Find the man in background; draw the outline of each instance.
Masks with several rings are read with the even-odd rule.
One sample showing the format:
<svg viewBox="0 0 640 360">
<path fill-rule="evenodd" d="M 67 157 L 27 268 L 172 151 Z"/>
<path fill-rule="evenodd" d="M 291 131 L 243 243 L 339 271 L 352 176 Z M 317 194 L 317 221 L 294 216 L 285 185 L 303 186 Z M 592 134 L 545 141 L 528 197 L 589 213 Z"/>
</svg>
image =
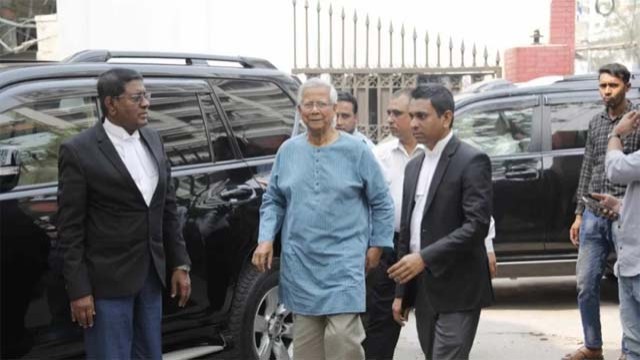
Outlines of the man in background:
<svg viewBox="0 0 640 360">
<path fill-rule="evenodd" d="M 371 150 L 375 146 L 371 140 L 357 130 L 357 120 L 358 104 L 356 99 L 352 94 L 345 92 L 338 92 L 338 100 L 336 112 L 336 129 L 343 131 L 354 136 L 364 142 Z"/>
<path fill-rule="evenodd" d="M 570 229 L 570 240 L 578 249 L 578 260 L 576 266 L 578 301 L 584 336 L 584 345 L 572 353 L 566 355 L 562 360 L 602 359 L 602 339 L 600 317 L 600 284 L 606 264 L 607 255 L 614 247 L 611 230 L 612 221 L 598 213 L 596 209 L 583 202 L 582 197 L 592 193 L 608 194 L 620 199 L 625 193 L 625 185 L 615 183 L 606 178 L 605 169 L 605 158 L 609 136 L 622 117 L 633 108 L 631 102 L 625 98 L 630 86 L 630 72 L 621 64 L 614 63 L 602 66 L 599 70 L 599 91 L 606 107 L 590 121 L 587 136 L 583 161 L 576 195 L 577 203 L 575 220 Z M 640 135 L 636 132 L 623 139 L 623 149 L 626 154 L 640 149 Z M 623 341 L 623 353 L 625 346 Z"/>
</svg>

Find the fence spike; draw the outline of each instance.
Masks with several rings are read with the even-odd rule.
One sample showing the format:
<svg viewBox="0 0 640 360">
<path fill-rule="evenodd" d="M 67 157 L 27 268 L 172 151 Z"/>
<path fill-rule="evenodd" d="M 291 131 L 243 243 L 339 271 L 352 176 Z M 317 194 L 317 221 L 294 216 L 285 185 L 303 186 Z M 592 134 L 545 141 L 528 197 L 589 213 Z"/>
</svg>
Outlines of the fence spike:
<svg viewBox="0 0 640 360">
<path fill-rule="evenodd" d="M 483 53 L 484 59 L 484 66 L 488 66 L 488 51 L 486 45 L 484 47 L 484 55 Z"/>
<path fill-rule="evenodd" d="M 394 32 L 392 21 L 390 21 L 389 34 L 390 34 L 389 38 L 390 42 L 390 60 L 389 67 L 392 68 L 393 66 L 393 30 Z"/>
<path fill-rule="evenodd" d="M 344 7 L 342 7 L 341 17 L 342 29 L 342 52 L 341 56 L 342 64 L 342 68 L 345 68 L 345 15 L 346 17 Z"/>
<path fill-rule="evenodd" d="M 377 51 L 378 49 L 377 67 L 380 68 L 381 66 L 381 31 L 382 25 L 380 17 L 378 17 L 377 29 L 378 31 L 378 44 Z"/>
<path fill-rule="evenodd" d="M 425 67 L 429 67 L 429 44 L 430 38 L 429 40 L 429 35 L 428 31 L 425 31 Z"/>
<path fill-rule="evenodd" d="M 366 42 L 365 61 L 365 67 L 369 69 L 369 30 L 370 22 L 369 15 L 367 12 L 365 21 L 366 31 Z"/>
<path fill-rule="evenodd" d="M 414 61 L 413 66 L 414 68 L 417 67 L 417 32 L 415 27 L 414 26 L 412 38 L 413 38 L 413 45 Z"/>
<path fill-rule="evenodd" d="M 437 36 L 436 44 L 437 46 L 437 67 L 440 67 L 441 65 L 441 40 L 440 33 L 438 33 Z"/>
<path fill-rule="evenodd" d="M 309 23 L 308 20 L 308 12 L 309 4 L 308 0 L 305 0 L 305 52 L 305 60 L 306 68 L 309 68 L 309 31 L 308 27 Z"/>
<path fill-rule="evenodd" d="M 449 44 L 449 67 L 453 67 L 452 59 L 453 47 L 453 41 L 451 36 L 450 35 Z"/>
<path fill-rule="evenodd" d="M 357 23 L 358 19 L 356 10 L 354 10 L 353 23 L 354 23 L 353 32 L 354 36 L 353 51 L 353 67 L 357 69 Z"/>
<path fill-rule="evenodd" d="M 296 4 L 296 0 L 292 0 L 293 10 L 293 42 L 294 42 L 293 46 L 294 68 L 297 68 L 297 29 Z"/>
<path fill-rule="evenodd" d="M 472 66 L 475 67 L 476 67 L 476 59 L 477 51 L 475 42 L 474 42 L 472 50 Z"/>
<path fill-rule="evenodd" d="M 401 67 L 404 68 L 405 66 L 405 30 L 404 23 L 402 23 L 401 28 Z"/>
<path fill-rule="evenodd" d="M 333 11 L 332 4 L 330 4 L 329 7 L 329 68 L 333 68 L 333 60 L 332 62 L 333 56 L 333 33 L 332 29 L 333 29 L 332 23 L 332 19 Z"/>
</svg>

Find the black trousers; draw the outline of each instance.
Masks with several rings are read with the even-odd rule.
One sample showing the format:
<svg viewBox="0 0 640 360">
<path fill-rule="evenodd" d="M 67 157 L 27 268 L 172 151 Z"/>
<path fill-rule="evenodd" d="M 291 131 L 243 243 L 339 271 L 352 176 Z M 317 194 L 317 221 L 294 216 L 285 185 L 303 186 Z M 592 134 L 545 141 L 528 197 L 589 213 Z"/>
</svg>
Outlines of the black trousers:
<svg viewBox="0 0 640 360">
<path fill-rule="evenodd" d="M 417 283 L 415 313 L 418 335 L 422 350 L 427 360 L 459 360 L 468 359 L 475 337 L 481 310 L 480 308 L 467 311 L 444 313 L 439 313 L 433 309 L 426 297 L 424 282 L 424 277 L 421 273 L 416 279 Z"/>
<path fill-rule="evenodd" d="M 401 326 L 393 320 L 392 305 L 395 295 L 396 283 L 387 276 L 387 269 L 396 262 L 395 252 L 390 250 L 384 252 L 381 258 L 379 266 L 369 272 L 367 276 L 367 311 L 364 317 L 363 316 L 366 335 L 366 339 L 363 343 L 366 359 L 371 360 L 388 360 L 393 359 L 394 351 L 400 334 Z"/>
</svg>

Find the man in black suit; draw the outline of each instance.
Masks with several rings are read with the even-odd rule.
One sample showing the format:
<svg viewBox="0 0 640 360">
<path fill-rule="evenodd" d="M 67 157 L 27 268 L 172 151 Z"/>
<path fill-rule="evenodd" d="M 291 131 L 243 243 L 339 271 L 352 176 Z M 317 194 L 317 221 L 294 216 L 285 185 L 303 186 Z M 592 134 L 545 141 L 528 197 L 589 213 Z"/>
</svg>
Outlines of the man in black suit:
<svg viewBox="0 0 640 360">
<path fill-rule="evenodd" d="M 171 269 L 171 297 L 179 296 L 179 306 L 185 306 L 191 291 L 189 273 L 190 262 L 178 223 L 175 195 L 171 180 L 170 169 L 159 135 L 147 127 L 150 94 L 146 92 L 141 74 L 133 70 L 118 68 L 103 73 L 98 80 L 98 94 L 103 115 L 102 121 L 62 144 L 59 153 L 59 237 L 64 250 L 64 275 L 71 308 L 72 320 L 84 328 L 86 354 L 88 358 L 113 359 L 143 358 L 148 359 L 160 359 L 162 355 L 161 342 L 162 288 L 165 284 L 166 268 Z"/>
<path fill-rule="evenodd" d="M 482 307 L 489 306 L 494 298 L 484 242 L 490 223 L 492 195 L 491 164 L 487 155 L 455 137 L 451 131 L 454 118 L 454 101 L 451 93 L 443 86 L 435 83 L 417 87 L 412 93 L 409 110 L 413 134 L 426 148 L 425 153 L 414 158 L 406 165 L 398 249 L 398 262 L 388 270 L 389 276 L 398 283 L 393 308 L 394 318 L 403 325 L 409 308 L 415 306 L 418 335 L 422 349 L 428 359 L 467 359 L 473 343 Z"/>
</svg>

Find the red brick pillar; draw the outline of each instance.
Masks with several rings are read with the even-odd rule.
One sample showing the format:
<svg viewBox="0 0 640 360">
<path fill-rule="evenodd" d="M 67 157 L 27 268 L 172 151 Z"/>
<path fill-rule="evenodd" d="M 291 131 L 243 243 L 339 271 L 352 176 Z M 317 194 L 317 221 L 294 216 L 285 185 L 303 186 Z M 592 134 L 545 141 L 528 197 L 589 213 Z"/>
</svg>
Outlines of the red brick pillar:
<svg viewBox="0 0 640 360">
<path fill-rule="evenodd" d="M 576 0 L 552 0 L 551 3 L 550 30 L 550 44 L 560 44 L 569 46 L 572 54 L 575 52 L 575 36 Z"/>
<path fill-rule="evenodd" d="M 511 48 L 506 50 L 504 58 L 505 72 L 505 78 L 514 82 L 524 82 L 541 76 L 560 75 L 570 75 L 574 73 L 575 36 L 575 18 L 576 0 L 551 0 L 551 7 L 549 45 L 534 45 Z"/>
</svg>

